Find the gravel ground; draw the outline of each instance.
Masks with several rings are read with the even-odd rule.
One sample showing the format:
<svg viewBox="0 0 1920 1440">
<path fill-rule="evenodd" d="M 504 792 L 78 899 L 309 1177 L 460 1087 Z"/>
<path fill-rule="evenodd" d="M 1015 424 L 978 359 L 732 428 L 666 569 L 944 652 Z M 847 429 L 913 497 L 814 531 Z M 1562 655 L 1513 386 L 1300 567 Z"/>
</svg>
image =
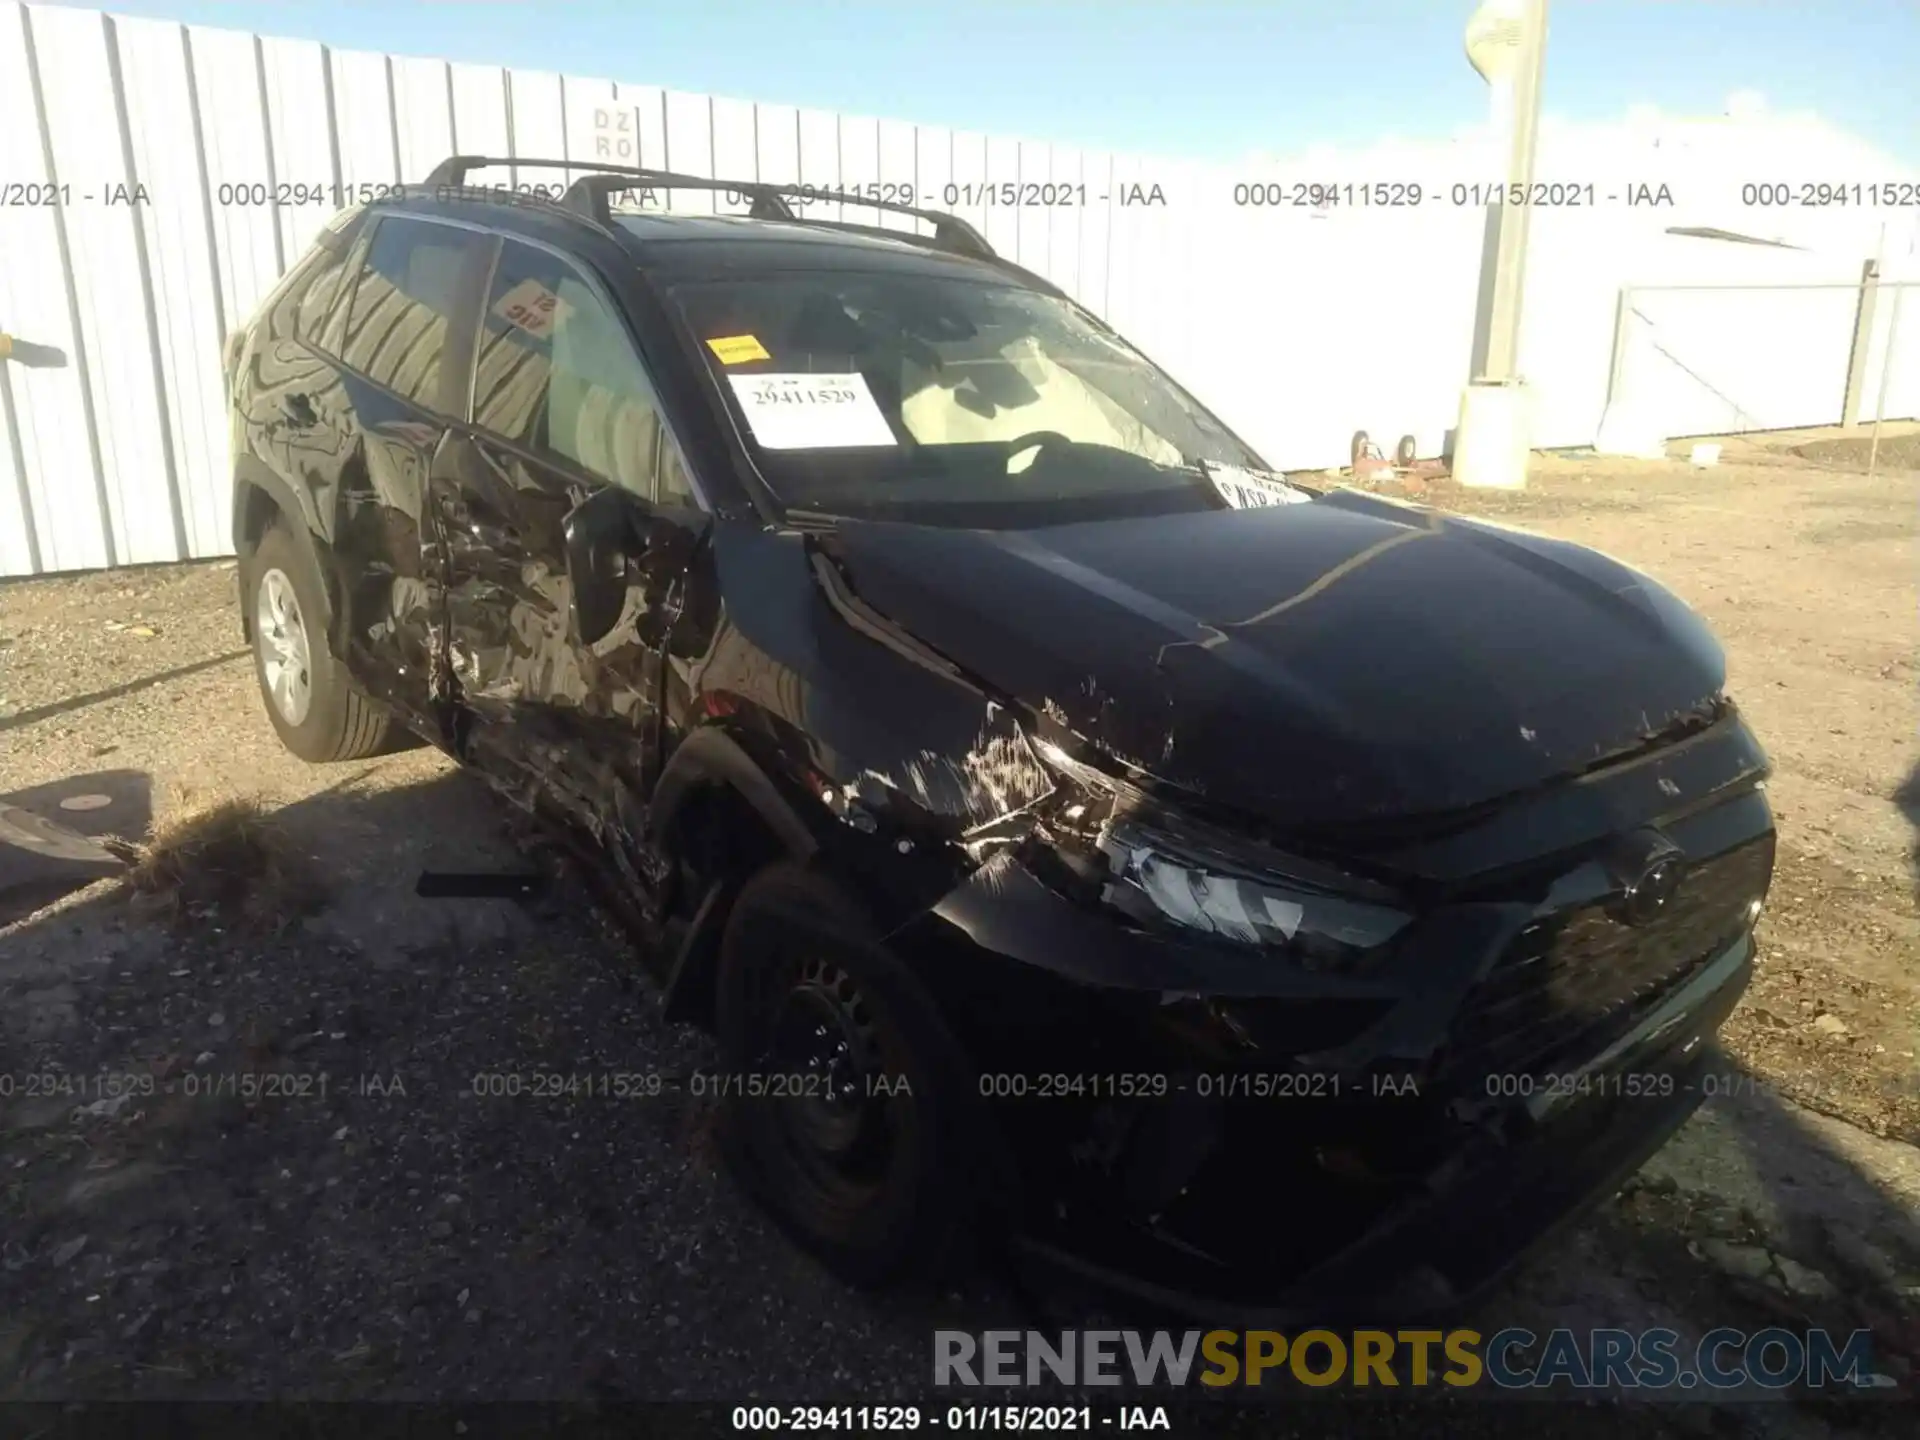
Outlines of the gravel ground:
<svg viewBox="0 0 1920 1440">
<path fill-rule="evenodd" d="M 849 1292 L 792 1250 L 715 1168 L 707 1107 L 685 1081 L 709 1050 L 696 1033 L 664 1026 L 623 942 L 565 882 L 540 903 L 421 901 L 410 890 L 420 868 L 506 868 L 523 863 L 504 819 L 481 787 L 429 749 L 313 769 L 284 754 L 262 714 L 238 633 L 231 566 L 214 563 L 0 585 L 0 796 L 99 834 L 241 795 L 262 801 L 302 871 L 325 889 L 306 913 L 267 933 L 215 907 L 172 925 L 105 881 L 0 923 L 0 1312 L 0 1397 L 625 1398 L 860 1403 L 928 1396 L 932 1329 L 1074 1323 L 1084 1312 L 986 1273 L 951 1294 L 878 1299 Z M 1488 497 L 1429 486 L 1422 497 L 1596 545 L 1654 573 L 1703 611 L 1728 646 L 1734 689 L 1776 759 L 1783 846 L 1756 985 L 1730 1026 L 1726 1089 L 1612 1202 L 1542 1255 L 1474 1320 L 1479 1327 L 1872 1327 L 1881 1366 L 1908 1395 L 1920 1347 L 1919 913 L 1915 910 L 1914 473 L 1863 475 L 1743 449 L 1735 466 L 1542 460 L 1529 493 Z M 1895 1434 L 1900 1407 L 1800 1398 L 1787 1404 L 1649 1406 L 1631 1422 L 1658 1434 Z M 1517 1433 L 1530 1407 L 1400 1400 L 1339 1407 L 1346 1434 Z M 622 1095 L 530 1095 L 541 1075 L 617 1076 Z M 1322 1405 L 1247 1420 L 1260 1433 L 1313 1433 L 1334 1415 Z M 1620 1416 L 1561 1405 L 1555 1426 L 1615 1430 Z M 1231 1416 L 1218 1404 L 1176 1414 L 1182 1428 L 1221 1428 Z"/>
</svg>

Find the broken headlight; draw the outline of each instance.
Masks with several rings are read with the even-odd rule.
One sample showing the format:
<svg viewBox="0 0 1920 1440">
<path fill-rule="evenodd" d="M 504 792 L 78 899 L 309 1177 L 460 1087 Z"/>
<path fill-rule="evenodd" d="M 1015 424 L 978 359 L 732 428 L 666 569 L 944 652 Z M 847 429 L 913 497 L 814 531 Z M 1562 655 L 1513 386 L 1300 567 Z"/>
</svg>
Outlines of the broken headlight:
<svg viewBox="0 0 1920 1440">
<path fill-rule="evenodd" d="M 1327 892 L 1290 877 L 1233 873 L 1174 847 L 1178 843 L 1145 827 L 1123 824 L 1109 826 L 1099 843 L 1114 872 L 1103 893 L 1106 901 L 1139 921 L 1166 922 L 1228 940 L 1272 949 L 1310 969 L 1355 972 L 1370 969 L 1412 917 L 1396 908 Z"/>
<path fill-rule="evenodd" d="M 1266 949 L 1315 970 L 1361 973 L 1374 967 L 1412 918 L 1390 889 L 1325 865 L 1280 855 L 1263 844 L 1168 811 L 1135 786 L 1073 758 L 1052 742 L 1040 739 L 1033 748 L 1047 767 L 1077 785 L 1086 802 L 1066 806 L 1062 817 L 1082 820 L 1082 834 L 1105 863 L 1099 891 L 1104 902 L 1146 925 L 1168 925 Z"/>
</svg>

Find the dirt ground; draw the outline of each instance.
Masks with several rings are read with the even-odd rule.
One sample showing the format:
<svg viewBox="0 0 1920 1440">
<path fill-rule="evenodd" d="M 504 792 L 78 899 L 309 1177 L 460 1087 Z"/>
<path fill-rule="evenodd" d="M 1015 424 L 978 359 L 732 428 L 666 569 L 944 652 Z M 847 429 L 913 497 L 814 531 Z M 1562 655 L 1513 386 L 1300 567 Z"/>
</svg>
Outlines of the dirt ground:
<svg viewBox="0 0 1920 1440">
<path fill-rule="evenodd" d="M 173 925 L 106 880 L 46 905 L 1 893 L 0 899 L 0 1397 L 622 1398 L 863 1403 L 928 1396 L 933 1329 L 1075 1324 L 1085 1317 L 992 1271 L 943 1296 L 878 1299 L 849 1292 L 793 1251 L 715 1168 L 706 1107 L 686 1078 L 710 1053 L 699 1035 L 663 1025 L 621 939 L 566 885 L 539 903 L 420 900 L 411 890 L 420 869 L 510 868 L 522 862 L 500 813 L 479 786 L 428 749 L 314 769 L 283 753 L 263 715 L 237 627 L 231 564 L 204 564 L 0 584 L 0 797 L 89 832 L 142 836 L 151 822 L 228 796 L 256 797 L 321 895 L 278 933 L 248 928 L 217 907 Z M 1798 454 L 1741 445 L 1719 467 L 1542 456 L 1523 495 L 1411 485 L 1418 498 L 1596 546 L 1656 576 L 1702 612 L 1727 646 L 1732 691 L 1771 751 L 1782 845 L 1756 982 L 1727 1029 L 1724 1092 L 1595 1217 L 1545 1250 L 1474 1322 L 1479 1328 L 1805 1326 L 1873 1330 L 1877 1366 L 1910 1402 L 1920 1350 L 1920 755 L 1915 726 L 1916 471 L 1867 479 L 1851 450 Z M 1783 1403 L 1649 1405 L 1631 1422 L 1656 1433 L 1785 1436 L 1900 1432 L 1907 1406 L 1800 1395 Z M 1467 1404 L 1444 1411 L 1449 1434 L 1618 1428 L 1606 1410 Z M 1351 1406 L 1338 1427 L 1353 1434 L 1430 1434 L 1433 1400 Z M 625 1098 L 494 1093 L 543 1074 L 628 1075 Z M 1312 1433 L 1325 1408 L 1257 1416 L 1259 1433 Z M 1214 1404 L 1187 1434 L 1231 1418 Z"/>
</svg>

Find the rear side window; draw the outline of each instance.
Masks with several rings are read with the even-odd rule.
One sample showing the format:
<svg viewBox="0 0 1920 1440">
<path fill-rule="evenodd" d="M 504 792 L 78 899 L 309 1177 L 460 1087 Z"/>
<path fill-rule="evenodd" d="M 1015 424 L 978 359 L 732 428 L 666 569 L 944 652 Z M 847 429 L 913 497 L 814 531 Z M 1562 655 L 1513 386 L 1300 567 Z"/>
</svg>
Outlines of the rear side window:
<svg viewBox="0 0 1920 1440">
<path fill-rule="evenodd" d="M 350 213 L 337 223 L 323 230 L 302 267 L 304 274 L 297 283 L 305 285 L 299 300 L 296 328 L 297 338 L 315 345 L 320 344 L 327 317 L 336 298 L 360 229 L 360 213 Z"/>
<path fill-rule="evenodd" d="M 459 295 L 492 242 L 478 233 L 400 216 L 385 216 L 379 220 L 355 286 L 339 353 L 344 362 L 373 380 L 426 407 L 443 410 L 442 363 Z"/>
<path fill-rule="evenodd" d="M 474 423 L 526 447 L 550 454 L 645 498 L 654 499 L 660 420 L 654 390 L 622 321 L 569 263 L 546 251 L 506 240 L 487 299 L 480 337 L 474 397 Z"/>
</svg>

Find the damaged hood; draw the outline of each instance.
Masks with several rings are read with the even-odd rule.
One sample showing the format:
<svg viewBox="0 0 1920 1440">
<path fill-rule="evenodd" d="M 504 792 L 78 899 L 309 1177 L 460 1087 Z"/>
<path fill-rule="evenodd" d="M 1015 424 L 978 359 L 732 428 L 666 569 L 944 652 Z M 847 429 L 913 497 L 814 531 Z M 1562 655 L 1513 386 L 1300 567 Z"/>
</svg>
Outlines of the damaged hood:
<svg viewBox="0 0 1920 1440">
<path fill-rule="evenodd" d="M 1617 562 L 1580 546 L 1341 491 L 1305 504 L 993 532 L 847 519 L 820 540 L 865 603 L 991 686 L 1155 778 L 1295 831 L 1457 811 L 1582 770 L 1696 715 L 1724 683 L 1723 653 L 1697 617 L 1665 589 Z"/>
</svg>

